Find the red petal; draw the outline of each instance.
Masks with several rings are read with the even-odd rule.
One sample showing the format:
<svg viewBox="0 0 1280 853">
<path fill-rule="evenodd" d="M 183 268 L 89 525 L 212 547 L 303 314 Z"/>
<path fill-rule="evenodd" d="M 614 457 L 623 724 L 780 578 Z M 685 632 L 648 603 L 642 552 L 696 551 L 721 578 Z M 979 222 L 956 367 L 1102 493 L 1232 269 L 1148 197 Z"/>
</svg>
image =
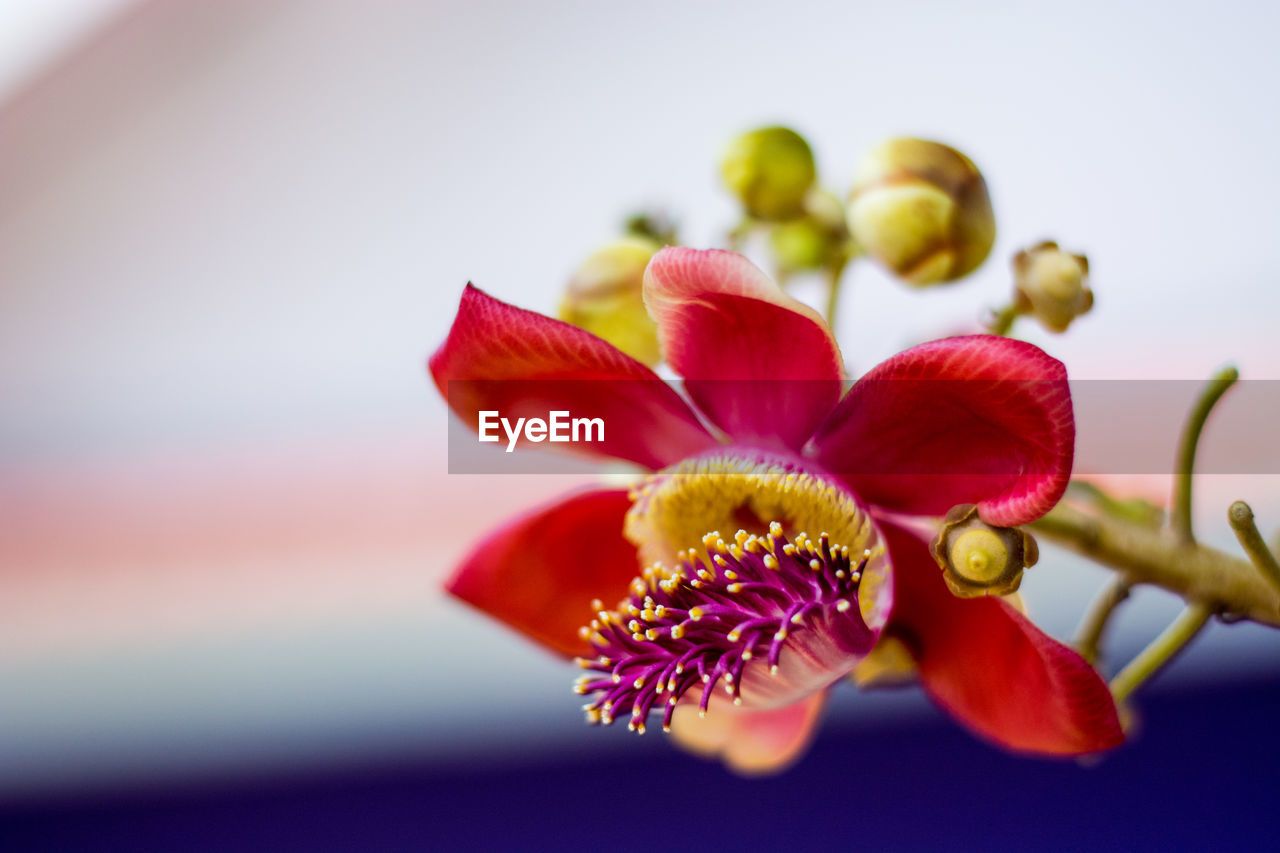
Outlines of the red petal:
<svg viewBox="0 0 1280 853">
<path fill-rule="evenodd" d="M 578 450 L 631 461 L 654 470 L 716 444 L 686 403 L 648 368 L 597 337 L 575 326 L 506 304 L 469 285 L 463 293 L 457 317 L 443 346 L 430 358 L 429 367 L 435 382 L 453 410 L 475 430 L 480 410 L 493 410 L 507 417 L 536 416 L 545 418 L 551 410 L 565 410 L 573 417 L 601 418 L 605 425 L 605 441 L 573 445 Z"/>
<path fill-rule="evenodd" d="M 839 399 L 843 370 L 840 352 L 825 322 L 815 311 L 784 294 L 765 274 L 740 255 L 724 251 L 666 248 L 654 256 L 646 270 L 644 290 L 648 310 L 658 325 L 660 342 L 666 359 L 685 380 L 688 393 L 710 419 L 737 440 L 799 449 Z"/>
<path fill-rule="evenodd" d="M 882 508 L 916 514 L 942 514 L 957 504 L 976 503 L 985 522 L 1010 527 L 1040 517 L 1060 499 L 1067 485 L 1073 460 L 1075 428 L 1065 366 L 1031 344 L 992 335 L 942 339 L 909 349 L 877 366 L 855 384 L 814 438 L 819 462 L 843 477 L 861 498 Z"/>
<path fill-rule="evenodd" d="M 905 530 L 882 523 L 894 566 L 896 604 L 889 631 L 909 645 L 917 661 L 921 683 L 936 703 L 976 733 L 1011 750 L 1048 755 L 1075 755 L 1113 748 L 1125 739 L 1111 694 L 1099 674 L 1074 651 L 1044 634 L 1019 612 L 999 598 L 959 599 L 947 590 L 938 567 L 922 542 Z"/>
<path fill-rule="evenodd" d="M 718 695 L 713 696 L 707 717 L 698 717 L 696 703 L 678 706 L 672 720 L 672 736 L 684 749 L 707 757 L 718 757 L 733 770 L 744 775 L 761 775 L 781 772 L 803 756 L 815 734 L 827 697 L 824 689 L 803 700 L 775 710 L 756 710 L 737 708 Z"/>
<path fill-rule="evenodd" d="M 636 549 L 622 537 L 623 518 L 630 506 L 627 490 L 599 490 L 576 494 L 528 513 L 496 530 L 476 546 L 445 586 L 447 591 L 552 649 L 568 655 L 589 655 L 592 648 L 578 636 L 578 629 L 592 619 L 591 599 L 599 599 L 610 608 L 626 596 L 630 581 L 640 573 Z"/>
</svg>

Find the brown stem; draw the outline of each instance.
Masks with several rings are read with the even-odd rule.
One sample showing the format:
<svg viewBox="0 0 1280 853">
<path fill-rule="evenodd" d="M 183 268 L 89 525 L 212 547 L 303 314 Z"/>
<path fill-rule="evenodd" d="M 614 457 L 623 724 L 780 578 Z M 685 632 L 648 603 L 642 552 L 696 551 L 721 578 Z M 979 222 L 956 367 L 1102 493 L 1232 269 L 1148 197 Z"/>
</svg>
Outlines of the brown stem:
<svg viewBox="0 0 1280 853">
<path fill-rule="evenodd" d="M 1103 516 L 1091 515 L 1067 504 L 1061 504 L 1031 526 L 1036 533 L 1125 574 L 1132 583 L 1156 585 L 1176 593 L 1188 601 L 1203 603 L 1216 611 L 1270 625 L 1280 627 L 1280 592 L 1249 561 L 1200 544 L 1184 544 L 1169 534 Z"/>
</svg>

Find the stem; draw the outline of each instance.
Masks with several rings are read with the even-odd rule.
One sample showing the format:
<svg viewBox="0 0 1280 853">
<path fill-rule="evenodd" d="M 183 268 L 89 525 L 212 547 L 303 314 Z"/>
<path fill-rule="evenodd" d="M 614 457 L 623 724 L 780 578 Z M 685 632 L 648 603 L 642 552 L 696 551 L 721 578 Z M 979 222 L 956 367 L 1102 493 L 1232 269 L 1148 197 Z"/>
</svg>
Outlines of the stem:
<svg viewBox="0 0 1280 853">
<path fill-rule="evenodd" d="M 1250 561 L 1201 544 L 1184 544 L 1167 533 L 1102 515 L 1090 514 L 1068 504 L 1060 504 L 1030 527 L 1038 534 L 1123 573 L 1132 584 L 1151 584 L 1172 591 L 1186 600 L 1206 602 L 1230 615 L 1280 627 L 1280 591 L 1261 575 Z"/>
<path fill-rule="evenodd" d="M 1192 477 L 1198 441 L 1206 421 L 1215 404 L 1239 377 L 1238 370 L 1232 365 L 1217 372 L 1205 387 L 1190 414 L 1183 430 L 1177 463 L 1171 523 L 1174 533 L 1181 542 L 1191 544 L 1195 542 L 1191 519 Z"/>
<path fill-rule="evenodd" d="M 993 335 L 1007 336 L 1016 320 L 1022 314 L 1015 302 L 1011 302 L 1003 308 L 994 312 L 992 320 L 988 325 L 988 332 Z"/>
<path fill-rule="evenodd" d="M 1075 645 L 1082 657 L 1091 664 L 1096 664 L 1100 655 L 1101 640 L 1108 621 L 1119 604 L 1129 597 L 1131 586 L 1127 577 L 1121 576 L 1113 579 L 1103 590 L 1093 602 L 1078 630 Z"/>
<path fill-rule="evenodd" d="M 1185 647 L 1203 628 L 1213 612 L 1212 608 L 1200 601 L 1187 606 L 1175 621 L 1122 670 L 1111 682 L 1110 689 L 1117 704 L 1121 703 L 1138 687 L 1151 678 L 1181 652 Z"/>
<path fill-rule="evenodd" d="M 1256 526 L 1251 508 L 1244 501 L 1235 501 L 1228 510 L 1228 520 L 1242 547 L 1260 573 L 1280 590 L 1280 564 L 1272 551 L 1266 544 Z"/>
<path fill-rule="evenodd" d="M 834 335 L 835 330 L 836 314 L 843 275 L 848 263 L 848 259 L 842 259 L 832 264 L 826 271 L 828 289 L 824 316 Z"/>
</svg>

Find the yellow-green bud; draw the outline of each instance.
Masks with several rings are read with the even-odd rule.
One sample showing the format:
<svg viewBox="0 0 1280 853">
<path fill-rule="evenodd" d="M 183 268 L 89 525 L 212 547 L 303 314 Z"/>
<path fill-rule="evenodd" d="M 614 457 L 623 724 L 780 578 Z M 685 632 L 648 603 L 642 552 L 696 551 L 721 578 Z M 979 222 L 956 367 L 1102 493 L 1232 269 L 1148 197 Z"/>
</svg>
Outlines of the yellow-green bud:
<svg viewBox="0 0 1280 853">
<path fill-rule="evenodd" d="M 627 354 L 648 365 L 655 365 L 661 360 L 656 325 L 649 316 L 642 297 L 643 276 L 650 259 L 661 248 L 655 241 L 638 237 L 628 237 L 609 244 L 589 256 L 572 276 L 559 310 L 560 318 L 599 336 Z"/>
<path fill-rule="evenodd" d="M 1087 282 L 1089 268 L 1086 256 L 1063 252 L 1055 242 L 1047 241 L 1015 254 L 1013 261 L 1016 293 L 1019 310 L 1032 315 L 1049 330 L 1058 333 L 1064 332 L 1075 318 L 1089 311 L 1093 307 L 1094 296 Z"/>
<path fill-rule="evenodd" d="M 766 127 L 742 134 L 731 142 L 721 163 L 721 175 L 725 184 L 738 198 L 749 215 L 762 220 L 775 221 L 793 218 L 802 213 L 806 193 L 815 181 L 816 173 L 813 154 L 806 140 L 794 131 L 784 127 Z"/>
<path fill-rule="evenodd" d="M 921 286 L 956 280 L 977 268 L 986 258 L 995 240 L 995 223 L 986 184 L 979 170 L 965 155 L 942 143 L 908 138 L 889 139 L 871 151 L 858 167 L 848 206 L 848 225 L 858 245 L 896 276 L 912 284 Z"/>
<path fill-rule="evenodd" d="M 1017 591 L 1024 568 L 1032 566 L 1038 561 L 1038 547 L 1034 537 L 1020 529 L 996 527 L 982 522 L 974 505 L 964 504 L 953 508 L 945 517 L 942 528 L 929 546 L 943 572 L 945 581 L 954 595 L 967 598 L 988 595 L 1007 595 Z"/>
<path fill-rule="evenodd" d="M 823 266 L 827 257 L 828 235 L 820 225 L 807 217 L 776 224 L 769 233 L 770 246 L 781 269 L 788 271 L 796 271 L 817 269 Z"/>
<path fill-rule="evenodd" d="M 798 218 L 774 224 L 769 233 L 770 245 L 780 269 L 785 272 L 792 272 L 818 269 L 831 265 L 848 254 L 848 232 L 846 227 L 844 206 L 836 196 L 815 186 L 806 196 L 803 215 Z"/>
</svg>

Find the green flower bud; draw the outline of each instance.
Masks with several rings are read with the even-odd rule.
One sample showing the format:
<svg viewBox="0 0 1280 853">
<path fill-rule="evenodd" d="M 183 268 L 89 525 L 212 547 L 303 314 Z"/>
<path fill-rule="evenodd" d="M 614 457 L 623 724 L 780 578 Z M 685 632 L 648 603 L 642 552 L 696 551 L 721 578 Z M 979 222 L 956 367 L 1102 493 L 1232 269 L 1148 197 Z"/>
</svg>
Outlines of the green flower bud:
<svg viewBox="0 0 1280 853">
<path fill-rule="evenodd" d="M 1089 267 L 1086 256 L 1064 253 L 1055 242 L 1047 241 L 1016 254 L 1013 260 L 1016 294 L 1019 310 L 1023 313 L 1031 314 L 1049 330 L 1058 333 L 1064 332 L 1075 318 L 1089 311 L 1093 305 L 1093 294 L 1087 283 Z"/>
<path fill-rule="evenodd" d="M 801 217 L 773 225 L 769 232 L 770 246 L 781 270 L 785 272 L 795 272 L 820 269 L 829 266 L 847 256 L 849 235 L 846 227 L 844 207 L 837 197 L 815 186 L 805 197 L 804 212 Z"/>
<path fill-rule="evenodd" d="M 848 203 L 848 223 L 854 238 L 863 249 L 896 276 L 912 284 L 921 286 L 956 280 L 977 268 L 986 258 L 995 240 L 995 223 L 986 184 L 976 166 L 965 155 L 939 142 L 899 137 L 878 145 L 859 165 Z"/>
<path fill-rule="evenodd" d="M 954 595 L 965 598 L 987 595 L 1007 595 L 1017 591 L 1025 568 L 1032 566 L 1038 561 L 1038 546 L 1033 536 L 1018 528 L 1001 528 L 986 524 L 978 516 L 977 508 L 970 503 L 952 508 L 945 518 L 942 527 L 930 546 L 935 559 L 943 571 L 945 581 Z"/>
<path fill-rule="evenodd" d="M 725 184 L 738 198 L 749 215 L 762 220 L 775 221 L 793 218 L 802 213 L 806 193 L 815 181 L 816 173 L 813 154 L 806 140 L 794 131 L 784 127 L 768 127 L 742 134 L 731 142 L 721 164 L 721 175 Z"/>
<path fill-rule="evenodd" d="M 599 336 L 625 353 L 650 366 L 661 361 L 656 325 L 649 316 L 642 297 L 643 276 L 650 259 L 661 248 L 655 241 L 638 237 L 628 237 L 616 241 L 591 254 L 572 276 L 559 310 L 560 318 Z"/>
</svg>

